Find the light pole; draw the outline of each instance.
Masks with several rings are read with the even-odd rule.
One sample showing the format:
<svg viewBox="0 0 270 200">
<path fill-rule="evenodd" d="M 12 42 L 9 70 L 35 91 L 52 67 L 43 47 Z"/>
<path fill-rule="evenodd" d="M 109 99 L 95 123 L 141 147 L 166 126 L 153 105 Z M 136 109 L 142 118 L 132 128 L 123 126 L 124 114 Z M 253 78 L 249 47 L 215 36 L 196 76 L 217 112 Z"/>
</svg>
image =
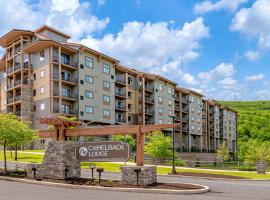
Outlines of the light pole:
<svg viewBox="0 0 270 200">
<path fill-rule="evenodd" d="M 172 174 L 176 174 L 175 163 L 175 128 L 173 127 L 172 137 L 173 149 L 173 155 L 172 170 Z M 174 125 L 175 121 L 175 117 L 173 114 L 172 118 L 172 122 Z"/>
</svg>

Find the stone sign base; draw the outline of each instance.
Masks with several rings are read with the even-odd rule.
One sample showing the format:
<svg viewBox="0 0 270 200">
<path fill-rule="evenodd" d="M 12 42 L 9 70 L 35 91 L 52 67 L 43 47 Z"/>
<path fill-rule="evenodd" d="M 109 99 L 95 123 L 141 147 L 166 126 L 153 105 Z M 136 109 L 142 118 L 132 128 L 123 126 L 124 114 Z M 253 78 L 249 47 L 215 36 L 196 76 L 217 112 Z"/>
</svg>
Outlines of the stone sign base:
<svg viewBox="0 0 270 200">
<path fill-rule="evenodd" d="M 75 159 L 75 149 L 76 143 L 71 141 L 56 141 L 52 140 L 46 142 L 46 148 L 44 157 L 43 162 L 42 164 L 29 164 L 27 167 L 27 176 L 33 178 L 34 174 L 32 169 L 34 166 L 37 170 L 36 171 L 36 178 L 41 179 L 65 179 L 65 175 L 67 172 L 67 178 L 79 178 L 81 173 L 80 167 L 80 163 Z M 66 173 L 66 169 L 68 170 Z"/>
<path fill-rule="evenodd" d="M 121 181 L 122 184 L 127 184 L 136 185 L 137 183 L 137 175 L 135 171 L 133 170 L 140 168 L 141 170 L 141 172 L 139 174 L 139 185 L 144 186 L 158 182 L 157 181 L 157 177 L 156 166 L 125 166 L 121 167 L 121 169 L 122 174 Z"/>
</svg>

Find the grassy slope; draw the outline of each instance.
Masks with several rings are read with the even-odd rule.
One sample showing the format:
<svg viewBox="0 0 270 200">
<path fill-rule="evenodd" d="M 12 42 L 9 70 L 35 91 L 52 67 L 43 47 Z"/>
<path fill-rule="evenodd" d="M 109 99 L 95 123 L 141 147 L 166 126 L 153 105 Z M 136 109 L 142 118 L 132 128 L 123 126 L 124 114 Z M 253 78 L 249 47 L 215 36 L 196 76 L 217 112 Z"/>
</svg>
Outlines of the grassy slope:
<svg viewBox="0 0 270 200">
<path fill-rule="evenodd" d="M 221 101 L 221 103 L 233 108 L 241 112 L 252 111 L 265 111 L 270 112 L 270 101 Z"/>
<path fill-rule="evenodd" d="M 255 173 L 257 172 L 241 172 L 225 171 L 205 170 L 193 169 L 177 168 L 177 172 L 188 172 L 201 173 L 205 173 L 218 174 L 235 176 L 254 179 L 270 179 L 270 174 L 264 175 L 259 175 Z M 37 154 L 33 154 L 19 153 L 18 156 L 18 161 L 21 162 L 41 163 L 43 158 L 43 155 Z M 105 171 L 110 172 L 120 172 L 120 167 L 123 166 L 122 164 L 105 162 L 97 162 L 95 163 L 96 167 L 103 167 Z M 171 173 L 171 167 L 159 167 L 158 166 L 157 171 L 159 175 Z M 89 168 L 90 163 L 81 163 L 82 168 Z M 8 153 L 6 158 L 10 161 L 14 161 L 14 155 L 13 153 L 13 158 L 10 157 L 10 153 Z M 4 152 L 0 151 L 0 160 L 3 160 L 3 153 Z"/>
</svg>

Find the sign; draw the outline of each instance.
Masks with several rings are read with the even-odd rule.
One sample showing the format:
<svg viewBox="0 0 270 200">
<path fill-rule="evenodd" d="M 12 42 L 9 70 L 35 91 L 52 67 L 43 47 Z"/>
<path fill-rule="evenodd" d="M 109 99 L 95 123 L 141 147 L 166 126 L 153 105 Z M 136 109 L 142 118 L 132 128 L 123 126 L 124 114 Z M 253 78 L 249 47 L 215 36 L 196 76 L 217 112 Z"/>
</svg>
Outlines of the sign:
<svg viewBox="0 0 270 200">
<path fill-rule="evenodd" d="M 266 174 L 266 162 L 262 160 L 258 161 L 257 162 L 257 174 Z"/>
<path fill-rule="evenodd" d="M 106 161 L 126 162 L 129 158 L 129 145 L 126 143 L 119 141 L 103 141 L 101 142 L 86 142 L 80 143 L 76 146 L 75 151 L 75 155 L 76 159 L 80 162 L 87 162 Z"/>
</svg>

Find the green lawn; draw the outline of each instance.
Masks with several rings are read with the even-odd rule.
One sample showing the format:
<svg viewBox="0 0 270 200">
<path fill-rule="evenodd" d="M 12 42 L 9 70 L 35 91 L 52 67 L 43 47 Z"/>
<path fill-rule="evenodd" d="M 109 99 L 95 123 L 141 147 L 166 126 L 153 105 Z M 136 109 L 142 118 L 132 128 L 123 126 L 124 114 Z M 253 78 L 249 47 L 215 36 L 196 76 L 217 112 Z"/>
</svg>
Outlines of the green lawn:
<svg viewBox="0 0 270 200">
<path fill-rule="evenodd" d="M 255 172 L 244 172 L 224 171 L 219 171 L 208 169 L 210 170 L 190 169 L 177 168 L 177 172 L 190 172 L 197 173 L 218 174 L 236 176 L 245 178 L 258 179 L 269 179 L 270 181 L 270 174 L 262 175 L 260 175 Z M 32 154 L 20 152 L 18 154 L 18 161 L 22 162 L 41 163 L 43 158 L 43 155 L 37 154 Z M 124 165 L 123 164 L 104 162 L 94 162 L 95 166 L 104 168 L 105 171 L 112 172 L 120 172 L 120 167 Z M 171 167 L 158 167 L 157 170 L 158 174 L 161 175 L 167 174 L 171 172 Z M 87 162 L 83 163 L 81 163 L 82 168 L 88 168 L 91 163 Z M 14 160 L 14 151 L 13 153 L 13 157 L 10 157 L 10 152 L 8 152 L 7 155 L 7 160 L 12 161 Z M 0 160 L 3 160 L 3 151 L 0 151 Z"/>
</svg>

